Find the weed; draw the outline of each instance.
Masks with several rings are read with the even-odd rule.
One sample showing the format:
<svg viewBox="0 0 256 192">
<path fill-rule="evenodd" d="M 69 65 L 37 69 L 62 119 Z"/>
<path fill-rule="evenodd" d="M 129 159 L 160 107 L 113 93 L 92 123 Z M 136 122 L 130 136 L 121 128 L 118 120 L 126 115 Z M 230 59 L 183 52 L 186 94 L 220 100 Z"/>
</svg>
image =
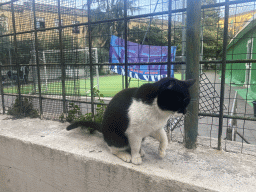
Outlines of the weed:
<svg viewBox="0 0 256 192">
<path fill-rule="evenodd" d="M 78 105 L 76 105 L 73 103 L 69 103 L 69 110 L 67 114 L 66 121 L 70 122 L 81 121 L 94 121 L 98 123 L 102 123 L 104 113 L 106 106 L 105 104 L 104 106 L 104 100 L 101 98 L 105 96 L 104 95 L 100 93 L 100 91 L 95 88 L 94 89 L 93 94 L 94 92 L 94 97 L 97 97 L 99 103 L 101 103 L 102 104 L 98 104 L 95 110 L 96 110 L 96 114 L 94 114 L 94 118 L 91 112 L 84 115 L 83 116 L 81 110 Z M 65 118 L 63 114 L 59 117 L 62 122 Z M 90 128 L 89 129 L 90 131 Z"/>
<path fill-rule="evenodd" d="M 16 118 L 29 117 L 34 118 L 38 118 L 39 116 L 38 111 L 35 109 L 34 108 L 32 103 L 32 99 L 24 98 L 22 98 L 20 102 L 18 98 L 16 98 L 15 102 L 12 106 L 8 111 L 8 114 L 14 116 Z"/>
</svg>

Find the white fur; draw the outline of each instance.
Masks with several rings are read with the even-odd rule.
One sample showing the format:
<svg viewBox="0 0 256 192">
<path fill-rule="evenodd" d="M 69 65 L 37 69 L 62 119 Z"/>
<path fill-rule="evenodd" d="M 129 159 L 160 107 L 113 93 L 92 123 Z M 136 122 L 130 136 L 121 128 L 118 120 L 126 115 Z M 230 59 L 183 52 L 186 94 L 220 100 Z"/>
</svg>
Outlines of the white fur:
<svg viewBox="0 0 256 192">
<path fill-rule="evenodd" d="M 133 100 L 131 105 L 128 111 L 129 122 L 130 122 L 128 129 L 126 130 L 126 134 L 134 134 L 143 138 L 150 135 L 150 133 L 158 130 L 164 127 L 170 115 L 174 115 L 176 113 L 169 111 L 164 111 L 159 108 L 157 104 L 157 99 L 155 99 L 152 105 L 145 104 L 141 101 L 139 101 Z"/>
<path fill-rule="evenodd" d="M 141 156 L 139 153 L 141 150 L 141 142 L 144 137 L 151 136 L 158 140 L 160 142 L 159 149 L 159 156 L 163 158 L 165 155 L 165 151 L 167 147 L 168 142 L 166 134 L 163 128 L 167 121 L 170 115 L 175 115 L 175 113 L 170 111 L 164 111 L 159 108 L 157 104 L 157 99 L 155 99 L 152 105 L 145 104 L 141 101 L 133 100 L 131 105 L 128 111 L 129 123 L 130 121 L 128 128 L 125 133 L 127 135 L 131 149 L 131 159 L 132 163 L 137 164 L 141 164 L 142 162 Z"/>
<path fill-rule="evenodd" d="M 168 143 L 167 135 L 163 128 L 167 122 L 167 121 L 171 114 L 173 116 L 178 116 L 178 114 L 174 112 L 168 111 L 164 111 L 159 108 L 157 104 L 157 99 L 155 99 L 152 105 L 145 104 L 141 101 L 138 101 L 134 99 L 131 105 L 128 110 L 129 124 L 127 129 L 125 133 L 128 138 L 131 150 L 131 154 L 127 152 L 127 148 L 121 148 L 110 147 L 111 152 L 118 157 L 127 162 L 132 161 L 133 164 L 141 164 L 142 160 L 141 157 L 145 154 L 141 148 L 141 143 L 143 138 L 148 136 L 152 136 L 160 142 L 158 154 L 162 159 L 165 155 L 165 151 L 167 147 Z"/>
<path fill-rule="evenodd" d="M 131 160 L 131 156 L 126 150 L 130 147 L 118 148 L 111 146 L 111 147 L 109 146 L 111 153 L 115 155 L 121 159 L 126 162 L 130 162 Z"/>
<path fill-rule="evenodd" d="M 113 146 L 108 146 L 111 152 L 111 153 L 115 155 L 121 159 L 126 162 L 131 162 L 132 156 L 131 158 L 131 154 L 126 151 L 130 149 L 129 147 L 118 148 Z M 145 154 L 145 153 L 141 148 L 140 150 L 140 155 L 142 158 Z"/>
</svg>

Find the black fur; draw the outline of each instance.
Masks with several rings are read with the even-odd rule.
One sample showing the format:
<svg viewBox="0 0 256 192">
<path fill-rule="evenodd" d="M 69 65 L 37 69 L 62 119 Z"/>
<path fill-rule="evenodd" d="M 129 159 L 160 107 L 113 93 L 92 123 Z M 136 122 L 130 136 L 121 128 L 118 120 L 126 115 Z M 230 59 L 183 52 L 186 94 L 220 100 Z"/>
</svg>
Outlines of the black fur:
<svg viewBox="0 0 256 192">
<path fill-rule="evenodd" d="M 70 125 L 66 128 L 68 131 L 78 127 L 80 126 L 89 127 L 93 128 L 92 129 L 92 133 L 95 129 L 96 130 L 100 132 L 102 132 L 102 125 L 98 123 L 94 122 L 84 121 L 77 121 L 79 122 L 74 122 L 74 123 Z"/>
<path fill-rule="evenodd" d="M 129 125 L 128 110 L 132 103 L 133 99 L 140 101 L 148 105 L 152 105 L 156 97 L 159 109 L 170 111 L 186 114 L 186 108 L 190 101 L 190 98 L 188 90 L 189 87 L 194 84 L 195 80 L 181 81 L 177 80 L 173 78 L 165 78 L 157 82 L 145 84 L 138 88 L 130 88 L 123 90 L 116 94 L 110 102 L 104 114 L 103 121 L 101 125 L 93 122 L 77 122 L 68 126 L 67 130 L 73 129 L 79 126 L 84 126 L 92 128 L 99 131 L 103 133 L 104 139 L 109 146 L 122 147 L 129 145 L 127 135 L 126 137 L 125 133 Z"/>
</svg>

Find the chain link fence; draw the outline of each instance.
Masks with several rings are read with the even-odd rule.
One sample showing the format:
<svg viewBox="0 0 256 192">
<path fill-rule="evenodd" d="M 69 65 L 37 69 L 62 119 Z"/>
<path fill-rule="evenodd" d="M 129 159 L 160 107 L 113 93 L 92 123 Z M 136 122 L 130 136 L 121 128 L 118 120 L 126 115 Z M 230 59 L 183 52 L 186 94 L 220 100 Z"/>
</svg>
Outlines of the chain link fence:
<svg viewBox="0 0 256 192">
<path fill-rule="evenodd" d="M 143 71 L 145 64 L 152 67 L 166 65 L 167 74 L 179 79 L 185 79 L 186 73 L 186 56 L 189 50 L 185 43 L 193 38 L 186 34 L 187 25 L 186 20 L 189 9 L 186 0 L 152 0 L 148 1 L 134 0 L 39 0 L 22 0 L 10 1 L 0 0 L 0 107 L 1 113 L 7 113 L 15 104 L 16 100 L 20 101 L 25 98 L 31 102 L 41 118 L 60 120 L 67 115 L 74 105 L 78 106 L 81 114 L 96 114 L 98 105 L 106 105 L 117 92 L 128 87 L 138 87 L 148 82 L 138 78 L 129 78 L 129 67 L 136 65 L 138 71 Z M 218 147 L 222 141 L 233 140 L 240 141 L 242 152 L 244 143 L 256 144 L 256 110 L 253 103 L 256 99 L 256 63 L 256 51 L 254 39 L 255 35 L 255 18 L 256 2 L 252 0 L 248 1 L 234 0 L 201 0 L 200 29 L 200 48 L 198 54 L 200 58 L 198 135 L 213 138 L 219 138 Z M 161 47 L 168 50 L 167 60 L 159 62 L 149 59 L 155 56 L 152 51 L 148 53 L 149 60 L 137 63 L 131 63 L 132 56 L 129 52 L 128 41 L 142 45 L 147 45 L 149 50 L 155 46 Z M 124 67 L 124 73 L 120 75 L 111 70 L 110 54 L 111 36 L 116 36 L 124 40 L 120 52 L 124 61 L 114 65 Z M 168 132 L 180 134 L 184 137 L 184 130 L 183 119 L 171 119 L 167 124 Z M 171 60 L 171 46 L 176 46 L 175 60 Z M 103 103 L 95 97 L 96 89 L 103 95 Z"/>
</svg>

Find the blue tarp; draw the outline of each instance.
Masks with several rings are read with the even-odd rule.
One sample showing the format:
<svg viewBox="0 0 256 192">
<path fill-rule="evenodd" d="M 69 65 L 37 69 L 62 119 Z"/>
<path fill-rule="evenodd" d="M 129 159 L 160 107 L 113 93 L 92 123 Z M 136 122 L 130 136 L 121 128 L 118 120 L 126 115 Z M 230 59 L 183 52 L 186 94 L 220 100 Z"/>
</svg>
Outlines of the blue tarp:
<svg viewBox="0 0 256 192">
<path fill-rule="evenodd" d="M 128 65 L 128 77 L 149 81 L 157 81 L 162 78 L 167 77 L 167 65 L 160 64 L 163 62 L 167 62 L 168 48 L 167 46 L 156 46 L 142 45 L 128 41 L 127 42 L 127 55 L 128 63 L 142 63 L 155 62 L 157 65 Z M 111 38 L 109 56 L 109 63 L 118 63 L 120 64 L 125 63 L 125 43 L 124 39 L 119 38 L 113 35 Z M 125 65 L 111 65 L 110 70 L 121 75 L 125 75 Z M 175 61 L 176 46 L 171 46 L 171 61 Z M 171 72 L 170 77 L 174 77 L 173 65 L 171 65 Z"/>
</svg>

